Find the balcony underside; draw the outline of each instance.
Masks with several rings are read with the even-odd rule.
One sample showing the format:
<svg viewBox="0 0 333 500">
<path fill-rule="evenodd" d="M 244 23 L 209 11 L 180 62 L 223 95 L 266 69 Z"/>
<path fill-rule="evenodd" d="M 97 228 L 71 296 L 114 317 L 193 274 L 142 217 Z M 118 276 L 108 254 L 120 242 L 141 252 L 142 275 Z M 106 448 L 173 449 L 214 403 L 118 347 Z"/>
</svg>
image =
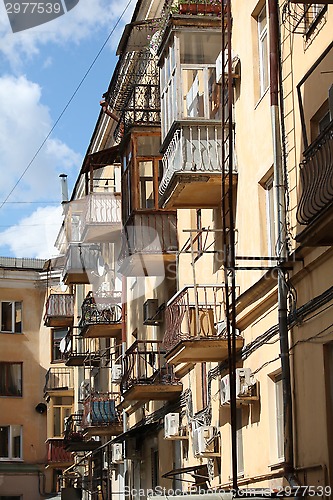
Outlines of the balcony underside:
<svg viewBox="0 0 333 500">
<path fill-rule="evenodd" d="M 101 445 L 102 444 L 98 441 L 72 441 L 74 442 L 69 442 L 65 444 L 65 449 L 70 452 L 93 451 Z"/>
<path fill-rule="evenodd" d="M 160 204 L 161 208 L 175 209 L 182 208 L 214 208 L 221 205 L 222 191 L 222 176 L 221 172 L 200 172 L 202 173 L 195 172 L 191 173 L 187 172 L 176 172 L 172 177 L 166 190 L 160 198 Z M 235 173 L 233 179 L 233 184 L 236 182 L 237 176 Z"/>
<path fill-rule="evenodd" d="M 122 405 L 124 407 L 131 405 L 132 401 L 167 401 L 172 400 L 178 397 L 182 392 L 182 384 L 153 384 L 136 384 L 123 393 L 124 402 L 123 400 Z"/>
<path fill-rule="evenodd" d="M 83 271 L 81 267 L 77 269 L 73 268 L 74 269 L 68 269 L 65 274 L 63 280 L 66 285 L 77 284 L 89 284 L 90 282 L 87 272 Z"/>
<path fill-rule="evenodd" d="M 76 354 L 78 355 L 73 355 L 68 357 L 65 363 L 66 366 L 84 366 L 82 365 L 91 366 L 99 366 L 100 362 L 100 357 L 90 357 L 89 354 Z"/>
<path fill-rule="evenodd" d="M 189 340 L 181 341 L 170 351 L 166 355 L 166 359 L 169 364 L 174 365 L 184 363 L 220 362 L 228 357 L 228 340 L 224 338 L 207 339 Z M 244 338 L 236 338 L 236 351 L 240 350 L 243 346 L 244 342 Z"/>
<path fill-rule="evenodd" d="M 120 268 L 120 272 L 124 275 L 129 277 L 152 276 L 164 276 L 166 272 L 166 267 L 174 263 L 176 259 L 176 255 L 173 253 L 145 254 L 141 253 L 137 253 L 125 258 L 127 260 L 121 264 Z"/>
<path fill-rule="evenodd" d="M 333 243 L 333 202 L 328 207 L 296 236 L 296 240 L 304 246 L 310 247 L 315 246 L 331 246 Z"/>
<path fill-rule="evenodd" d="M 74 319 L 73 316 L 47 316 L 45 320 L 44 325 L 47 327 L 53 327 L 57 328 L 58 327 L 62 327 L 66 328 L 67 327 L 71 327 L 73 324 Z"/>
<path fill-rule="evenodd" d="M 81 330 L 81 335 L 86 338 L 114 338 L 121 334 L 122 328 L 122 323 L 116 323 L 114 324 L 86 324 Z"/>
<path fill-rule="evenodd" d="M 98 425 L 99 424 L 88 426 L 90 427 L 86 427 L 83 431 L 84 436 L 116 436 L 122 433 L 123 431 L 123 425 L 120 421 L 119 423 L 113 423 L 109 425 L 104 424 Z"/>
<path fill-rule="evenodd" d="M 82 235 L 82 239 L 85 243 L 104 242 L 115 242 L 120 237 L 121 227 L 120 223 L 115 224 L 103 223 L 97 222 L 99 223 L 87 223 L 84 230 Z"/>
</svg>

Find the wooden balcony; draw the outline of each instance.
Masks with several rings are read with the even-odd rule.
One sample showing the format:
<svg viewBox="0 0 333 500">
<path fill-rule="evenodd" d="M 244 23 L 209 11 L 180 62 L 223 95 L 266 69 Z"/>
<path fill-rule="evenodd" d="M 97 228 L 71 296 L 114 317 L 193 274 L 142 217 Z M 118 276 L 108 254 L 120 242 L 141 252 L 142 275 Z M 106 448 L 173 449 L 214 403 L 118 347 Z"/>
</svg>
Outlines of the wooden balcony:
<svg viewBox="0 0 333 500">
<path fill-rule="evenodd" d="M 122 323 L 121 292 L 107 292 L 103 294 L 103 296 L 94 295 L 90 292 L 85 299 L 82 305 L 82 317 L 79 325 L 80 333 L 83 337 L 96 338 L 113 338 L 121 333 Z"/>
<path fill-rule="evenodd" d="M 63 395 L 67 396 L 69 392 L 73 395 L 74 387 L 74 381 L 73 372 L 70 367 L 51 367 L 47 372 L 45 376 L 44 394 L 60 396 Z"/>
<path fill-rule="evenodd" d="M 182 121 L 176 122 L 170 132 L 170 140 L 162 160 L 164 171 L 159 190 L 161 207 L 170 209 L 181 208 L 212 208 L 220 206 L 221 202 L 222 176 L 222 152 L 223 142 L 221 121 L 213 120 L 197 121 Z M 237 182 L 236 169 L 232 181 L 235 186 Z M 228 161 L 224 167 L 228 169 Z M 227 142 L 223 145 L 227 149 Z"/>
<path fill-rule="evenodd" d="M 66 467 L 70 466 L 73 462 L 72 453 L 65 448 L 65 444 L 64 439 L 58 438 L 52 438 L 47 440 L 46 444 L 47 448 L 47 465 L 51 467 Z"/>
<path fill-rule="evenodd" d="M 66 450 L 72 452 L 88 451 L 92 451 L 99 447 L 101 443 L 92 439 L 85 440 L 83 429 L 82 425 L 83 413 L 77 413 L 70 415 L 66 421 L 64 437 L 64 445 Z"/>
<path fill-rule="evenodd" d="M 223 286 L 209 285 L 200 285 L 196 287 L 192 286 L 185 287 L 180 291 L 168 302 L 166 310 L 166 330 L 163 342 L 166 353 L 166 359 L 169 364 L 174 365 L 185 363 L 216 362 L 220 362 L 228 357 L 228 344 L 227 337 L 224 331 L 224 293 Z M 236 340 L 236 350 L 243 348 L 244 340 L 240 335 Z"/>
<path fill-rule="evenodd" d="M 116 196 L 111 192 L 95 192 L 97 193 L 92 193 L 86 197 L 86 208 L 81 216 L 82 237 L 82 241 L 86 243 L 99 242 L 113 242 L 120 236 L 121 226 L 121 196 Z"/>
<path fill-rule="evenodd" d="M 99 435 L 102 436 L 116 436 L 123 432 L 123 427 L 121 415 L 116 406 L 120 403 L 120 393 L 91 393 L 88 398 L 84 402 L 84 407 L 81 425 L 85 436 Z"/>
<path fill-rule="evenodd" d="M 131 347 L 127 350 L 124 360 L 124 374 L 121 383 L 121 389 L 124 400 L 121 405 L 124 407 L 129 406 L 134 401 L 148 401 L 153 400 L 166 401 L 174 399 L 182 393 L 182 385 L 175 376 L 172 367 L 166 364 L 165 357 L 165 352 L 161 341 L 149 340 L 138 340 L 133 343 Z"/>
<path fill-rule="evenodd" d="M 48 327 L 69 327 L 73 325 L 74 317 L 74 295 L 70 294 L 50 294 L 47 300 L 45 310 L 44 321 L 44 325 Z"/>
<path fill-rule="evenodd" d="M 177 231 L 177 215 L 173 212 L 149 210 L 151 211 L 140 211 L 131 216 L 127 222 L 123 232 L 123 244 L 120 257 L 120 272 L 127 276 L 157 276 L 164 275 L 166 266 L 175 261 L 178 246 Z"/>
<path fill-rule="evenodd" d="M 304 159 L 300 166 L 301 188 L 301 195 L 297 214 L 297 218 L 300 224 L 306 227 L 297 235 L 296 239 L 305 246 L 330 246 L 333 242 L 333 157 L 332 153 L 333 149 L 333 120 L 331 123 L 309 147 L 304 153 Z"/>
<path fill-rule="evenodd" d="M 91 272 L 96 272 L 97 268 L 97 262 L 100 255 L 100 249 L 99 245 L 93 244 L 86 244 L 74 242 L 69 244 L 66 252 L 63 279 L 64 283 L 68 285 L 73 284 L 89 284 L 91 280 Z"/>
</svg>

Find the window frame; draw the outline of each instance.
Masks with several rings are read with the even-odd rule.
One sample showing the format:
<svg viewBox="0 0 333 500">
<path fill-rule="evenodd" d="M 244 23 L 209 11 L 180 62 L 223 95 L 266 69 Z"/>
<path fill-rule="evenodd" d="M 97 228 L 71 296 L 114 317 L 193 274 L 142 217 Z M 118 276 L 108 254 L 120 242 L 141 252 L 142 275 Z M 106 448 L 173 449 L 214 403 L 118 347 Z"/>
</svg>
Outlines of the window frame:
<svg viewBox="0 0 333 500">
<path fill-rule="evenodd" d="M 59 343 L 58 349 L 61 354 L 60 348 L 60 344 L 64 337 L 65 338 L 68 333 L 68 328 L 52 328 L 51 331 L 51 363 L 61 363 L 65 362 L 65 360 L 62 355 L 62 357 L 55 359 L 54 355 L 55 353 L 56 344 Z M 63 331 L 65 333 L 63 337 L 59 340 L 54 338 L 54 334 L 59 331 Z"/>
<path fill-rule="evenodd" d="M 8 457 L 1 457 L 0 455 L 0 462 L 4 462 L 13 461 L 17 462 L 19 461 L 23 461 L 23 426 L 18 424 L 18 425 L 9 424 L 7 425 L 1 425 L 0 428 L 9 428 L 8 439 Z M 13 457 L 13 451 L 14 447 L 13 442 L 13 428 L 16 427 L 20 427 L 20 456 L 18 457 Z"/>
<path fill-rule="evenodd" d="M 283 403 L 283 398 L 282 373 L 277 373 L 274 378 L 275 397 L 276 417 L 276 443 L 277 457 L 280 463 L 284 461 L 284 426 Z"/>
<path fill-rule="evenodd" d="M 23 396 L 23 362 L 18 362 L 16 361 L 14 362 L 0 361 L 0 365 L 3 365 L 8 368 L 9 367 L 13 365 L 20 365 L 21 369 L 20 374 L 21 374 L 20 383 L 20 394 L 15 394 L 15 395 L 7 393 L 8 394 L 1 394 L 1 392 L 0 393 L 0 398 L 5 397 L 15 397 L 22 398 Z M 5 377 L 8 379 L 8 374 L 6 369 Z M 8 382 L 8 380 L 4 382 L 7 388 Z M 0 385 L 0 390 L 1 390 L 1 386 Z"/>
<path fill-rule="evenodd" d="M 274 195 L 275 197 L 274 188 L 274 177 L 275 176 L 271 175 L 264 184 L 265 193 L 266 213 L 266 230 L 267 244 L 268 256 L 273 257 L 275 256 L 276 238 L 276 229 L 275 212 L 275 208 Z"/>
<path fill-rule="evenodd" d="M 268 53 L 269 55 L 268 38 L 268 25 L 267 8 L 266 1 L 262 8 L 256 17 L 257 27 L 258 46 L 259 68 L 259 100 L 264 95 L 269 87 L 269 60 Z M 263 12 L 265 10 L 266 25 L 261 30 L 260 23 L 260 18 Z M 266 58 L 265 55 L 265 51 L 264 49 L 266 43 Z M 267 79 L 267 84 L 265 81 L 265 75 Z"/>
<path fill-rule="evenodd" d="M 23 332 L 23 301 L 7 300 L 1 300 L 0 303 L 0 327 L 1 325 L 0 333 L 5 334 L 22 334 Z M 12 325 L 11 326 L 11 330 L 4 330 L 3 327 L 3 322 L 2 317 L 3 313 L 2 309 L 4 303 L 8 303 L 12 305 L 11 320 Z M 20 305 L 21 319 L 19 323 L 20 326 L 18 330 L 16 330 L 16 323 L 15 319 L 16 311 L 16 304 Z"/>
</svg>

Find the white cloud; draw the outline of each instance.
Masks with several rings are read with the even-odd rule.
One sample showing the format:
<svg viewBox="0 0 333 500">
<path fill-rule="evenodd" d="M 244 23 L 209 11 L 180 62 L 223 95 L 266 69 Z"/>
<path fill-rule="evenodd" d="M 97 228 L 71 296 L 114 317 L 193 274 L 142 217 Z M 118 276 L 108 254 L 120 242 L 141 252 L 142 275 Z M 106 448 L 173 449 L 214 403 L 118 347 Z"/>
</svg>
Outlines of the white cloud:
<svg viewBox="0 0 333 500">
<path fill-rule="evenodd" d="M 3 246 L 9 247 L 10 251 L 10 255 L 17 257 L 48 258 L 58 254 L 57 250 L 54 245 L 62 220 L 62 206 L 53 207 L 49 205 L 45 207 L 40 207 L 30 215 L 22 219 L 15 225 L 0 233 L 0 247 Z"/>
</svg>

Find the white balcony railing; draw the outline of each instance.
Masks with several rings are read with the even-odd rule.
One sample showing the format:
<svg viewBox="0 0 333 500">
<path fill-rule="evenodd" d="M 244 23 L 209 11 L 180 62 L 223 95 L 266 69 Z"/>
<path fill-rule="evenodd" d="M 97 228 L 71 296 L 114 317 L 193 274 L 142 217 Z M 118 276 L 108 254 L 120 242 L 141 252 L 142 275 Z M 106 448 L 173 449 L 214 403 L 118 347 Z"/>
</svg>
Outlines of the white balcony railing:
<svg viewBox="0 0 333 500">
<path fill-rule="evenodd" d="M 82 215 L 81 222 L 83 225 L 88 224 L 120 224 L 121 220 L 121 197 L 115 197 L 113 193 L 93 193 L 90 194 L 84 211 Z"/>
</svg>

